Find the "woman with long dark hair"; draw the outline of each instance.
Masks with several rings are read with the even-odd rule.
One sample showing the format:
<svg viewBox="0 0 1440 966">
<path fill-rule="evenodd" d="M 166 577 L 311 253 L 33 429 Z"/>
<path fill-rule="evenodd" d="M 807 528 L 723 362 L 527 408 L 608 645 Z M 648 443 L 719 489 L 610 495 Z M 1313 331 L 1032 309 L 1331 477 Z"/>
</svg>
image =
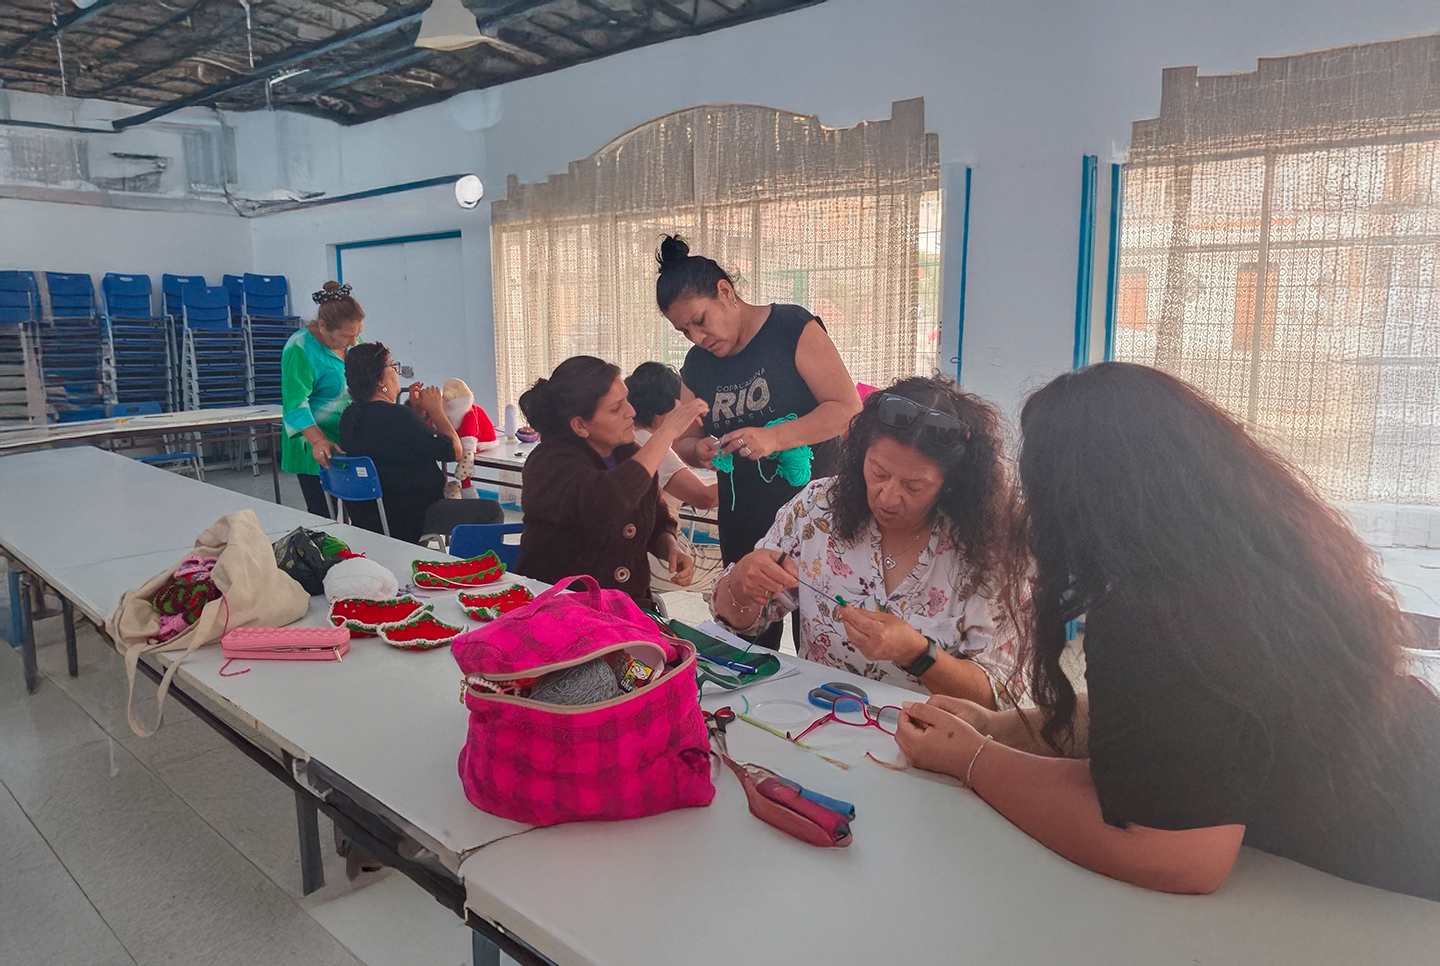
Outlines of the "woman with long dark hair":
<svg viewBox="0 0 1440 966">
<path fill-rule="evenodd" d="M 912 764 L 958 776 L 1013 823 L 1068 859 L 1124 881 L 1172 892 L 1210 892 L 1224 881 L 1243 843 L 1361 883 L 1440 900 L 1440 698 L 1404 669 L 1408 626 L 1377 568 L 1376 559 L 1338 513 L 1238 423 L 1188 385 L 1155 369 L 1108 362 L 1061 376 L 1032 396 L 1023 409 L 1021 471 L 1034 564 L 1034 711 L 997 714 L 951 698 L 907 706 L 896 738 Z M 1060 666 L 1066 622 L 1084 614 L 1087 695 L 1078 696 Z"/>
<path fill-rule="evenodd" d="M 797 304 L 750 304 L 737 295 L 733 278 L 711 258 L 692 254 L 679 236 L 666 236 L 657 255 L 656 303 L 673 327 L 694 344 L 684 362 L 681 404 L 698 397 L 710 407 L 705 418 L 676 442 L 676 453 L 693 466 L 709 467 L 716 456 L 728 457 L 719 491 L 718 528 L 722 561 L 728 566 L 750 552 L 773 524 L 777 512 L 801 489 L 781 474 L 780 454 L 808 445 L 813 453 L 812 478 L 831 475 L 841 432 L 861 406 L 855 384 L 819 317 Z M 778 649 L 781 626 L 776 623 L 760 643 Z"/>
<path fill-rule="evenodd" d="M 993 406 L 942 378 L 913 377 L 871 394 L 848 428 L 835 477 L 812 482 L 789 502 L 756 548 L 718 578 L 710 605 L 716 616 L 741 634 L 754 634 L 798 607 L 800 656 L 875 679 L 918 690 L 970 698 L 987 707 L 1011 707 L 1022 692 L 1012 615 L 1017 603 L 1001 599 L 1001 591 L 1018 585 L 1007 578 L 1013 567 L 1014 492 L 1006 470 L 1000 416 Z"/>
<path fill-rule="evenodd" d="M 550 375 L 522 394 L 518 402 L 528 422 L 541 433 L 541 442 L 527 459 L 522 474 L 524 529 L 515 571 L 551 583 L 579 574 L 592 575 L 603 587 L 624 590 L 644 606 L 655 606 L 650 587 L 649 552 L 668 564 L 671 581 L 685 587 L 693 580 L 694 562 L 676 543 L 677 522 L 660 496 L 656 474 L 673 441 L 704 413 L 704 404 L 694 400 L 673 407 L 642 446 L 635 443 L 634 412 L 618 367 L 592 356 L 576 356 L 562 362 Z"/>
</svg>

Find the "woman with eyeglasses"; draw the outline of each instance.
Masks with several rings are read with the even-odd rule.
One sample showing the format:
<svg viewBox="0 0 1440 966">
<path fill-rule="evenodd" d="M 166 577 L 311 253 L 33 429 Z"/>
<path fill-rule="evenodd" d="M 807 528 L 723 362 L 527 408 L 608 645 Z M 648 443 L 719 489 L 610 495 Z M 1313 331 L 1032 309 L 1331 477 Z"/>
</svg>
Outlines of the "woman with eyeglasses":
<svg viewBox="0 0 1440 966">
<path fill-rule="evenodd" d="M 774 523 L 776 513 L 800 490 L 781 473 L 785 454 L 807 445 L 813 453 L 810 475 L 815 479 L 832 473 L 839 436 L 860 406 L 855 384 L 819 317 L 797 305 L 747 303 L 737 295 L 733 279 L 711 258 L 690 254 L 687 244 L 677 236 L 665 236 L 658 253 L 657 305 L 670 323 L 694 345 L 683 364 L 681 405 L 696 397 L 710 406 L 705 419 L 675 442 L 676 453 L 692 466 L 709 467 L 716 456 L 725 457 L 719 490 L 718 527 L 722 561 L 730 565 L 751 551 Z M 777 622 L 761 641 L 765 647 L 778 648 L 781 627 Z"/>
<path fill-rule="evenodd" d="M 409 387 L 408 405 L 397 403 L 401 391 L 400 366 L 381 342 L 362 344 L 350 349 L 344 365 L 349 394 L 356 400 L 341 415 L 339 427 L 343 454 L 369 457 L 376 465 L 390 536 L 416 544 L 425 531 L 426 512 L 442 498 L 447 475 L 440 464 L 462 458 L 461 440 L 446 415 L 441 389 L 416 382 Z M 445 500 L 447 527 L 460 523 L 495 523 L 503 521 L 503 509 L 493 500 Z M 355 525 L 382 533 L 378 508 L 372 503 L 347 504 Z"/>
<path fill-rule="evenodd" d="M 339 450 L 339 422 L 342 412 L 350 405 L 351 397 L 346 391 L 345 360 L 347 351 L 359 341 L 366 314 L 351 293 L 351 286 L 329 281 L 311 297 L 318 307 L 316 319 L 298 330 L 288 339 L 281 353 L 281 386 L 284 435 L 281 444 L 280 469 L 296 474 L 309 513 L 328 517 L 326 498 L 318 476 L 319 467 L 328 467 L 330 454 Z"/>
<path fill-rule="evenodd" d="M 1022 691 L 1012 613 L 1018 603 L 1004 598 L 1012 592 L 1014 495 L 1005 470 L 1000 416 L 992 406 L 945 379 L 914 377 L 869 395 L 842 445 L 838 475 L 811 483 L 786 505 L 758 547 L 720 575 L 711 598 L 714 615 L 739 634 L 753 634 L 798 607 L 800 631 L 798 655 L 857 674 L 915 690 L 966 698 L 988 708 L 1011 708 Z"/>
<path fill-rule="evenodd" d="M 1227 413 L 1177 378 L 1144 366 L 1106 362 L 1063 375 L 1032 395 L 1023 409 L 1020 472 L 1034 562 L 1034 708 L 999 713 L 946 697 L 905 706 L 895 738 L 912 765 L 956 776 L 1021 830 L 1077 864 L 1131 884 L 1176 893 L 1208 893 L 1222 885 L 1244 845 L 1375 887 L 1440 901 L 1440 698 L 1409 671 L 1405 648 L 1414 634 L 1370 552 L 1343 516 Z M 1085 614 L 1085 693 L 1079 694 L 1061 667 L 1067 622 Z"/>
</svg>

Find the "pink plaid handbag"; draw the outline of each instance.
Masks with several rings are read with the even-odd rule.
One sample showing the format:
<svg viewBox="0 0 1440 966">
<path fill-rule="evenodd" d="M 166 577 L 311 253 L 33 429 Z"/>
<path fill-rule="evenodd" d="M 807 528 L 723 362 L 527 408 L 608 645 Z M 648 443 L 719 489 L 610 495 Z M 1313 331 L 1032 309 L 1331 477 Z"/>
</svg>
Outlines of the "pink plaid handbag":
<svg viewBox="0 0 1440 966">
<path fill-rule="evenodd" d="M 466 679 L 463 701 L 471 713 L 467 739 L 459 758 L 459 773 L 468 799 L 482 810 L 523 823 L 543 826 L 574 821 L 636 818 L 680 807 L 708 805 L 714 797 L 708 735 L 698 703 L 694 648 L 686 642 L 669 640 L 623 591 L 602 590 L 591 576 L 565 578 L 528 604 L 456 639 L 451 649 Z M 604 701 L 575 705 L 550 704 L 520 696 L 523 682 L 623 651 L 654 668 L 655 675 L 644 686 Z M 569 594 L 561 590 L 579 580 L 587 591 Z"/>
</svg>

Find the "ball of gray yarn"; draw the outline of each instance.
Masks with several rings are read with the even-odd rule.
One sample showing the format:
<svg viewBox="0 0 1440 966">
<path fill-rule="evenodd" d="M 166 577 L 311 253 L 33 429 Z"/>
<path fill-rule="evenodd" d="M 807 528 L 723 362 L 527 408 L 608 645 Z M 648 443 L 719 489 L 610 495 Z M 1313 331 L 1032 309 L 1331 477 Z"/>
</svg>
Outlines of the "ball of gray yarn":
<svg viewBox="0 0 1440 966">
<path fill-rule="evenodd" d="M 614 672 L 605 658 L 598 658 L 581 665 L 549 674 L 541 678 L 531 690 L 530 698 L 537 701 L 559 705 L 579 705 L 603 701 L 617 696 L 622 693 Z"/>
</svg>

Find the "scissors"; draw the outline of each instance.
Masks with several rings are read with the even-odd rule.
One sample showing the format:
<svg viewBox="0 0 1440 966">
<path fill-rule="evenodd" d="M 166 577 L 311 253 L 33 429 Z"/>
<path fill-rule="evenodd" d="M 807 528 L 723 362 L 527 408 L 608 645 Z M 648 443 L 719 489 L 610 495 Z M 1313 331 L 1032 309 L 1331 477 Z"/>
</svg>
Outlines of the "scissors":
<svg viewBox="0 0 1440 966">
<path fill-rule="evenodd" d="M 710 735 L 718 746 L 722 756 L 729 758 L 726 731 L 728 726 L 736 720 L 736 714 L 730 707 L 726 706 L 712 713 L 708 711 L 704 713 Z"/>
<path fill-rule="evenodd" d="M 850 697 L 868 705 L 868 696 L 864 690 L 856 686 L 841 682 L 831 682 L 810 690 L 808 697 L 811 704 L 829 710 L 833 710 L 835 701 L 841 698 Z"/>
</svg>

